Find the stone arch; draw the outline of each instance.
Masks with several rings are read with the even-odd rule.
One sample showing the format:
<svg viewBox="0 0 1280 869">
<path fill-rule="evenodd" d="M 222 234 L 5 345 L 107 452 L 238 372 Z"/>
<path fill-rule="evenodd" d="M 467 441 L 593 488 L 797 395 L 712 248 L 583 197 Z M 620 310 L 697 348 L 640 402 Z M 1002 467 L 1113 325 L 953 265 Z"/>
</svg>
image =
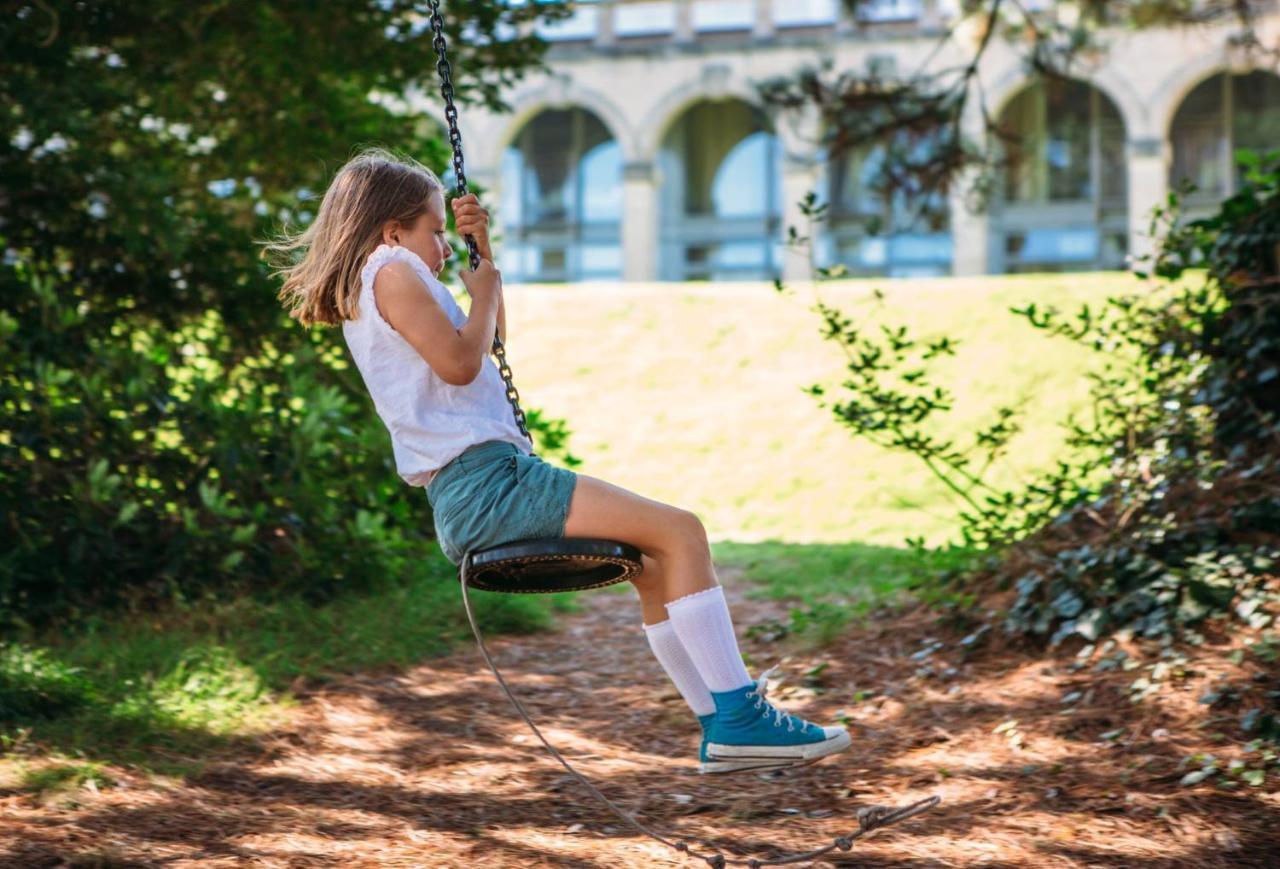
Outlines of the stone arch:
<svg viewBox="0 0 1280 869">
<path fill-rule="evenodd" d="M 1255 71 L 1266 71 L 1233 63 L 1231 53 L 1224 49 L 1220 49 L 1189 58 L 1155 88 L 1150 97 L 1152 105 L 1154 134 L 1168 142 L 1171 133 L 1173 121 L 1180 107 L 1193 90 L 1205 81 L 1219 74 L 1240 74 Z"/>
<path fill-rule="evenodd" d="M 1115 71 L 1104 68 L 1089 76 L 1072 76 L 1068 79 L 1093 87 L 1115 106 L 1125 127 L 1126 136 L 1131 139 L 1155 128 L 1151 125 L 1147 110 L 1135 89 Z M 1005 112 L 1011 101 L 1026 89 L 1035 85 L 1038 81 L 1019 66 L 1005 71 L 987 91 L 991 108 L 990 115 L 998 119 Z"/>
<path fill-rule="evenodd" d="M 1002 160 L 989 217 L 990 230 L 996 243 L 991 250 L 997 271 L 1071 270 L 1120 267 L 1129 248 L 1128 201 L 1129 195 L 1128 146 L 1132 133 L 1121 107 L 1097 81 L 1081 77 L 1041 79 L 1033 76 L 1009 77 L 993 104 L 993 117 L 1011 139 L 1003 145 L 993 142 L 1009 160 Z"/>
<path fill-rule="evenodd" d="M 683 84 L 664 95 L 645 116 L 638 129 L 636 159 L 648 162 L 655 160 L 665 136 L 688 109 L 701 102 L 741 101 L 758 110 L 768 123 L 770 131 L 777 134 L 774 121 L 753 88 L 729 75 L 727 68 L 718 66 L 706 67 L 700 80 Z"/>
<path fill-rule="evenodd" d="M 498 129 L 498 134 L 485 144 L 485 152 L 481 158 L 485 165 L 496 166 L 505 150 L 531 120 L 546 110 L 580 108 L 596 116 L 620 147 L 625 161 L 633 160 L 637 151 L 635 138 L 630 125 L 619 107 L 606 97 L 588 88 L 581 87 L 564 78 L 559 78 L 517 96 L 511 103 L 513 109 Z"/>
<path fill-rule="evenodd" d="M 1280 76 L 1270 69 L 1222 67 L 1199 78 L 1180 96 L 1170 116 L 1167 138 L 1169 144 L 1168 181 L 1174 187 L 1190 180 L 1196 187 L 1182 198 L 1183 206 L 1191 210 L 1211 207 L 1240 188 L 1242 173 L 1233 154 L 1244 147 L 1265 152 L 1273 147 L 1280 129 Z"/>
<path fill-rule="evenodd" d="M 518 280 L 551 281 L 618 278 L 622 270 L 620 226 L 625 209 L 622 194 L 624 156 L 621 144 L 604 119 L 583 105 L 528 101 L 520 123 L 511 125 L 513 135 L 503 144 L 495 169 L 494 188 L 509 272 Z"/>
<path fill-rule="evenodd" d="M 660 177 L 659 214 L 660 279 L 676 280 L 766 279 L 777 275 L 781 263 L 780 240 L 783 215 L 782 146 L 771 118 L 750 94 L 723 88 L 708 97 L 705 91 L 689 91 L 662 106 L 671 113 L 645 132 L 655 135 L 653 163 Z"/>
</svg>

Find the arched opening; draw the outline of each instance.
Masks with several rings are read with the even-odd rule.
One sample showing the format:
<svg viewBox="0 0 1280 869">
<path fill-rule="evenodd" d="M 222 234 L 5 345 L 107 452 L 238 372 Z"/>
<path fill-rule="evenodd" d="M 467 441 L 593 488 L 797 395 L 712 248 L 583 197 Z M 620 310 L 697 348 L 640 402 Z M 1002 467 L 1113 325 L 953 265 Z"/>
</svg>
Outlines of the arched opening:
<svg viewBox="0 0 1280 869">
<path fill-rule="evenodd" d="M 1187 183 L 1195 187 L 1183 200 L 1189 211 L 1211 208 L 1234 193 L 1241 181 L 1241 171 L 1233 156 L 1238 149 L 1251 149 L 1264 152 L 1276 147 L 1280 140 L 1280 77 L 1268 72 L 1255 71 L 1245 74 L 1217 74 L 1200 83 L 1182 101 L 1173 119 L 1170 134 L 1173 156 L 1169 182 L 1174 190 Z"/>
<path fill-rule="evenodd" d="M 921 167 L 936 150 L 936 137 L 903 135 L 890 146 L 852 149 L 828 161 L 828 233 L 818 241 L 818 260 L 821 265 L 842 264 L 853 274 L 903 277 L 949 275 L 953 257 L 949 209 L 945 195 L 935 190 L 922 190 L 908 172 L 894 182 L 885 168 L 887 155 L 894 154 L 896 164 Z"/>
<path fill-rule="evenodd" d="M 620 147 L 597 116 L 587 110 L 576 108 L 543 111 L 528 122 L 505 150 L 501 162 L 501 195 L 499 213 L 505 274 L 515 280 L 553 282 L 593 279 L 620 280 L 622 269 L 620 230 L 622 211 L 622 163 Z"/>
<path fill-rule="evenodd" d="M 997 270 L 1013 272 L 1123 268 L 1128 247 L 1126 135 L 1123 119 L 1115 103 L 1097 88 L 1085 82 L 1065 79 L 1045 79 L 1032 84 L 1011 99 L 999 117 L 1003 158 L 993 224 L 1001 243 Z"/>
<path fill-rule="evenodd" d="M 761 111 L 744 102 L 738 100 L 723 102 L 699 102 L 684 112 L 664 136 L 658 159 L 662 180 L 659 278 L 666 280 L 768 279 L 778 275 L 781 210 L 780 148 Z"/>
</svg>

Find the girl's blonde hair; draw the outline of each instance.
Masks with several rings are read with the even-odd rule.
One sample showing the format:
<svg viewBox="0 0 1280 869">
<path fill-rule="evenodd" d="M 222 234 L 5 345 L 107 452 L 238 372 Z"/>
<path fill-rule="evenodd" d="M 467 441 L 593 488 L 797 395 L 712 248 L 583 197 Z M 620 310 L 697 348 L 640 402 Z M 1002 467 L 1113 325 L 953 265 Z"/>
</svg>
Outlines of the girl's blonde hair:
<svg viewBox="0 0 1280 869">
<path fill-rule="evenodd" d="M 278 298 L 289 308 L 289 315 L 307 327 L 316 324 L 334 325 L 357 318 L 361 271 L 369 254 L 381 243 L 384 223 L 396 219 L 409 229 L 427 209 L 428 200 L 434 193 L 444 193 L 444 186 L 433 172 L 411 158 L 380 148 L 368 148 L 347 162 L 338 172 L 325 193 L 314 222 L 299 234 L 287 233 L 264 244 L 268 259 L 285 278 Z"/>
</svg>

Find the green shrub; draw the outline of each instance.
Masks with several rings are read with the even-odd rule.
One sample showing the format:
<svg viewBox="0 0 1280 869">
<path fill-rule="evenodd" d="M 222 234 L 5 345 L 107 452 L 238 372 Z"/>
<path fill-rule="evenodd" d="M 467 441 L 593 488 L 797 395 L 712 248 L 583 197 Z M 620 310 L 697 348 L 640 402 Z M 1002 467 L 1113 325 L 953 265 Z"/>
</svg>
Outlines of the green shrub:
<svg viewBox="0 0 1280 869">
<path fill-rule="evenodd" d="M 811 389 L 854 434 L 918 458 L 957 496 L 965 546 L 994 550 L 993 568 L 962 581 L 989 580 L 1015 594 L 1003 620 L 1006 630 L 1057 641 L 1076 634 L 1091 640 L 1123 627 L 1148 637 L 1165 636 L 1214 614 L 1231 613 L 1256 628 L 1271 624 L 1280 572 L 1280 173 L 1280 151 L 1263 158 L 1243 152 L 1244 183 L 1212 218 L 1179 223 L 1177 193 L 1154 215 L 1153 232 L 1163 236 L 1151 272 L 1166 283 L 1148 296 L 1113 298 L 1099 309 L 1086 306 L 1071 315 L 1033 303 L 1013 311 L 1050 337 L 1074 341 L 1099 352 L 1103 365 L 1091 375 L 1091 403 L 1086 417 L 1067 420 L 1071 456 L 1026 483 L 1002 489 L 988 481 L 987 469 L 1000 460 L 1018 426 L 1016 408 L 996 408 L 967 444 L 933 435 L 937 418 L 951 411 L 951 394 L 933 379 L 935 361 L 955 352 L 956 342 L 945 336 L 921 340 L 902 328 L 863 329 L 839 311 L 819 303 L 826 338 L 840 345 L 848 358 L 848 377 L 838 395 Z M 804 205 L 810 216 L 820 218 L 823 210 L 811 200 Z"/>
<path fill-rule="evenodd" d="M 1125 348 L 1128 362 L 1110 366 L 1093 381 L 1094 416 L 1088 425 L 1074 424 L 1075 442 L 1091 445 L 1106 457 L 1109 479 L 1097 496 L 1074 504 L 1011 552 L 997 575 L 1011 583 L 1017 595 L 1005 621 L 1008 630 L 1060 639 L 1076 634 L 1090 640 L 1122 627 L 1148 637 L 1162 637 L 1216 614 L 1229 613 L 1256 628 L 1271 624 L 1280 568 L 1280 412 L 1280 271 L 1277 267 L 1277 244 L 1280 239 L 1280 151 L 1263 158 L 1243 151 L 1244 184 L 1212 217 L 1180 223 L 1177 194 L 1156 214 L 1153 229 L 1165 224 L 1152 273 L 1160 279 L 1189 282 L 1159 306 L 1118 298 L 1100 315 L 1081 310 L 1072 320 L 1053 312 L 1023 311 L 1039 328 L 1105 349 Z"/>
<path fill-rule="evenodd" d="M 0 436 L 0 505 L 10 520 L 11 545 L 0 557 L 0 618 L 41 621 L 55 615 L 159 598 L 263 592 L 304 594 L 319 602 L 343 591 L 365 591 L 381 579 L 421 577 L 420 556 L 434 544 L 430 510 L 423 489 L 406 486 L 396 475 L 387 432 L 374 411 L 335 329 L 310 333 L 285 327 L 252 347 L 233 348 L 232 334 L 214 311 L 173 332 L 142 321 L 123 321 L 105 332 L 81 331 L 87 318 L 51 292 L 37 292 L 42 330 L 7 330 L 0 367 L 0 404 L 7 408 Z M 544 454 L 564 451 L 564 425 L 531 412 L 529 421 Z M 13 270 L 36 289 L 41 285 L 20 263 Z"/>
<path fill-rule="evenodd" d="M 47 651 L 13 644 L 0 645 L 0 724 L 52 719 L 67 715 L 92 703 L 94 696 L 92 685 L 79 669 L 68 666 L 56 660 Z"/>
<path fill-rule="evenodd" d="M 359 145 L 381 143 L 443 168 L 450 153 L 436 126 L 385 99 L 432 71 L 432 47 L 412 6 L 355 1 L 232 9 L 221 3 L 89 4 L 54 0 L 24 7 L 0 31 L 0 112 L 9 122 L 0 144 L 0 510 L 6 532 L 0 558 L 0 628 L 70 618 L 101 607 L 247 592 L 304 594 L 318 600 L 386 578 L 421 578 L 418 562 L 431 541 L 431 519 L 422 490 L 406 486 L 396 477 L 388 439 L 335 329 L 308 334 L 285 316 L 257 243 L 286 225 L 305 226 L 333 172 Z M 543 44 L 532 34 L 492 38 L 540 17 L 565 14 L 563 5 L 460 4 L 448 18 L 459 101 L 502 110 L 501 90 L 540 62 Z M 563 430 L 538 420 L 550 451 L 563 441 Z"/>
</svg>

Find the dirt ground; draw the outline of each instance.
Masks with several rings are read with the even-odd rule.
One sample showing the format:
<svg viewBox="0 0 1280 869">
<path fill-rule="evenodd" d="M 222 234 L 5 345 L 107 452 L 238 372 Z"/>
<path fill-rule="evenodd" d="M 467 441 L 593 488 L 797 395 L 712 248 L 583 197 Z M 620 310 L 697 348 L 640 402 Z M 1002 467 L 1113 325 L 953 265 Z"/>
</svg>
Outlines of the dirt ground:
<svg viewBox="0 0 1280 869">
<path fill-rule="evenodd" d="M 1160 689 L 1138 705 L 1127 696 L 1136 673 L 1073 670 L 1070 654 L 1054 659 L 1009 649 L 981 649 L 964 659 L 957 634 L 940 633 L 925 612 L 870 623 L 817 652 L 797 651 L 760 628 L 786 617 L 783 604 L 743 599 L 732 576 L 722 574 L 754 672 L 782 659 L 787 678 L 770 693 L 782 707 L 822 722 L 845 720 L 856 738 L 853 751 L 783 775 L 698 776 L 695 763 L 697 725 L 647 649 L 633 597 L 603 591 L 583 595 L 584 612 L 565 618 L 558 633 L 489 641 L 501 668 L 551 740 L 611 798 L 666 835 L 736 856 L 769 856 L 821 846 L 856 829 L 855 812 L 869 804 L 899 804 L 935 793 L 943 799 L 938 809 L 884 831 L 816 865 L 879 867 L 1280 867 L 1280 800 L 1273 775 L 1263 786 L 1224 790 L 1211 780 L 1184 786 L 1182 759 L 1195 752 L 1213 752 L 1225 762 L 1238 750 L 1213 735 L 1225 726 L 1198 700 L 1223 657 L 1211 641 L 1188 669 L 1198 675 Z M 117 787 L 78 793 L 73 803 L 40 801 L 26 793 L 0 790 L 0 866 L 102 866 L 656 867 L 705 865 L 639 836 L 598 805 L 549 757 L 514 714 L 473 647 L 404 672 L 365 675 L 306 691 L 287 725 L 255 740 L 253 750 L 211 760 L 202 774 L 181 782 L 112 767 Z"/>
</svg>

